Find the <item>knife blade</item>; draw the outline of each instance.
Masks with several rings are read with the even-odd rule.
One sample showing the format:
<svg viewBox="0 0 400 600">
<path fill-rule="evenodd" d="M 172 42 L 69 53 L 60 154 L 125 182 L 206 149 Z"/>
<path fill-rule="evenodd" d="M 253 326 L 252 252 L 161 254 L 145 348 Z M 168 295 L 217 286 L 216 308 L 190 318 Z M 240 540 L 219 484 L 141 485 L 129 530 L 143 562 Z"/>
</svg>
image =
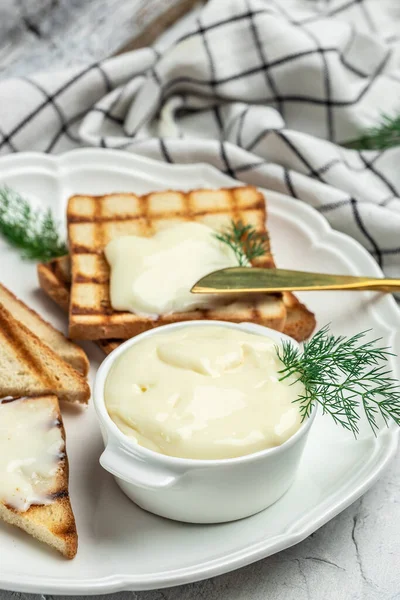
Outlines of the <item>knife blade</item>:
<svg viewBox="0 0 400 600">
<path fill-rule="evenodd" d="M 200 279 L 192 288 L 191 292 L 200 294 L 259 293 L 264 292 L 274 293 L 284 291 L 340 290 L 376 290 L 388 292 L 400 291 L 400 279 L 390 279 L 367 277 L 360 277 L 345 275 L 326 274 L 303 271 L 280 269 L 272 269 L 241 267 L 234 267 L 213 272 Z"/>
</svg>

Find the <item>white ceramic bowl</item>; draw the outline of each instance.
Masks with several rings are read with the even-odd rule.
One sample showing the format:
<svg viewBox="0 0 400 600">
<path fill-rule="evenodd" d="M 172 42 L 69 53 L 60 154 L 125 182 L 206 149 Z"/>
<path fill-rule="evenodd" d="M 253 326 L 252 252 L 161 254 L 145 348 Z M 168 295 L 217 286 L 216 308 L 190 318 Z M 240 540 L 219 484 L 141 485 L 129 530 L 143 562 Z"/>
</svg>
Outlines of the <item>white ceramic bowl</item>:
<svg viewBox="0 0 400 600">
<path fill-rule="evenodd" d="M 109 416 L 104 403 L 104 389 L 106 378 L 113 363 L 122 353 L 145 338 L 183 327 L 199 327 L 220 325 L 270 337 L 278 342 L 286 339 L 297 345 L 295 341 L 276 331 L 249 323 L 236 324 L 212 321 L 196 321 L 173 324 L 150 330 L 127 341 L 115 350 L 104 360 L 97 373 L 94 391 L 94 402 L 106 448 L 100 458 L 100 464 L 115 477 L 118 484 L 127 496 L 144 509 L 161 516 L 176 520 L 195 523 L 212 523 L 232 521 L 252 515 L 268 507 L 282 496 L 293 482 L 308 434 L 316 413 L 316 408 L 295 434 L 280 446 L 241 457 L 216 460 L 201 460 L 170 457 L 144 448 L 123 434 Z"/>
</svg>

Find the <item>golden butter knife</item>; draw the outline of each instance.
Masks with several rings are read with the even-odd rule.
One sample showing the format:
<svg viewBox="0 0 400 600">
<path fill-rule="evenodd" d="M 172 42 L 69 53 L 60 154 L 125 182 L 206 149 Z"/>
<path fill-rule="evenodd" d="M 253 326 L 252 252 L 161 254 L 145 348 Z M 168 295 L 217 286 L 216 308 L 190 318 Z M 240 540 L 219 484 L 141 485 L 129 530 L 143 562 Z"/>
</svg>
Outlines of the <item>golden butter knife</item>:
<svg viewBox="0 0 400 600">
<path fill-rule="evenodd" d="M 200 279 L 190 290 L 194 293 L 214 293 L 218 294 L 231 293 L 245 293 L 295 291 L 336 290 L 346 290 L 350 291 L 369 290 L 388 292 L 400 291 L 400 279 L 377 278 L 327 274 L 280 269 L 273 269 L 241 267 L 234 267 L 213 272 Z"/>
</svg>

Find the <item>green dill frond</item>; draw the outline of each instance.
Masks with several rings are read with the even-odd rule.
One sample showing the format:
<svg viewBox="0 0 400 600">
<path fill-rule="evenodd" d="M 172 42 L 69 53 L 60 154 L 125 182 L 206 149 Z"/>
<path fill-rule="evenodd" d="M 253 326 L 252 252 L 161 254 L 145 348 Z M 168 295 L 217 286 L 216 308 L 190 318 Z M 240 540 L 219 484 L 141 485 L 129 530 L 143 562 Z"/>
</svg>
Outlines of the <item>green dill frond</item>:
<svg viewBox="0 0 400 600">
<path fill-rule="evenodd" d="M 351 141 L 345 144 L 346 147 L 358 150 L 381 150 L 400 145 L 400 115 L 395 116 L 391 116 L 383 114 L 381 118 L 381 123 L 377 126 L 366 130 L 364 134 L 357 139 Z"/>
<path fill-rule="evenodd" d="M 303 383 L 306 392 L 295 401 L 299 404 L 302 421 L 309 416 L 314 405 L 319 403 L 324 413 L 328 414 L 339 424 L 356 436 L 359 432 L 360 408 L 363 410 L 374 433 L 378 430 L 377 416 L 380 414 L 387 425 L 391 419 L 400 426 L 400 391 L 399 382 L 393 378 L 386 364 L 392 354 L 388 348 L 376 346 L 380 340 L 363 341 L 368 332 L 364 331 L 349 338 L 342 336 L 333 336 L 329 331 L 328 325 L 314 335 L 312 339 L 304 344 L 304 350 L 295 347 L 289 342 L 283 342 L 282 348 L 277 349 L 279 358 L 285 367 L 280 371 L 282 380 L 294 376 L 295 380 Z"/>
<path fill-rule="evenodd" d="M 238 261 L 239 266 L 248 266 L 255 258 L 263 256 L 268 252 L 269 244 L 269 238 L 267 232 L 257 232 L 252 225 L 246 225 L 240 220 L 236 222 L 232 220 L 230 227 L 220 233 L 216 233 L 215 236 L 218 240 L 228 245 L 233 251 Z"/>
<path fill-rule="evenodd" d="M 22 256 L 28 259 L 44 261 L 67 254 L 68 250 L 66 244 L 60 238 L 58 228 L 50 210 L 43 211 L 32 208 L 28 201 L 19 194 L 7 187 L 2 187 L 0 191 L 0 234 L 13 246 L 21 250 Z"/>
</svg>

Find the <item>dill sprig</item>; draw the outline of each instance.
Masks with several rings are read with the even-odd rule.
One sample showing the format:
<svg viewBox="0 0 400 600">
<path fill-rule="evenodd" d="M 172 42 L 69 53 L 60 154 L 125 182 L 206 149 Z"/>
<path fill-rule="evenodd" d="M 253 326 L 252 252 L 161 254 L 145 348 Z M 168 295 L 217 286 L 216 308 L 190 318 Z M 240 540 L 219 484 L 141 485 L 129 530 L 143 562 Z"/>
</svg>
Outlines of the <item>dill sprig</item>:
<svg viewBox="0 0 400 600">
<path fill-rule="evenodd" d="M 377 417 L 380 413 L 387 426 L 391 418 L 400 427 L 400 391 L 399 382 L 392 377 L 386 365 L 388 358 L 394 355 L 385 347 L 381 348 L 376 345 L 380 340 L 362 341 L 368 332 L 364 331 L 349 338 L 342 336 L 335 337 L 329 333 L 329 326 L 325 326 L 312 337 L 310 341 L 305 343 L 303 351 L 295 347 L 289 342 L 284 342 L 281 349 L 278 348 L 278 355 L 284 366 L 281 372 L 281 381 L 291 376 L 304 384 L 305 392 L 296 400 L 300 405 L 300 412 L 303 420 L 310 415 L 313 406 L 318 403 L 322 406 L 323 412 L 330 414 L 334 421 L 353 433 L 355 438 L 359 432 L 360 409 L 363 410 L 375 435 L 378 429 Z"/>
<path fill-rule="evenodd" d="M 366 130 L 364 134 L 357 139 L 351 141 L 345 144 L 346 147 L 358 150 L 381 150 L 400 145 L 400 115 L 395 116 L 391 116 L 383 114 L 381 118 L 381 124 Z"/>
<path fill-rule="evenodd" d="M 230 227 L 219 233 L 216 233 L 215 236 L 218 240 L 228 245 L 233 251 L 238 261 L 239 266 L 248 266 L 256 258 L 265 255 L 268 250 L 269 244 L 268 234 L 265 232 L 257 232 L 252 225 L 246 225 L 240 220 L 236 222 L 232 219 Z"/>
<path fill-rule="evenodd" d="M 21 250 L 23 258 L 44 261 L 67 254 L 68 250 L 66 245 L 60 238 L 57 225 L 53 217 L 50 209 L 43 211 L 32 208 L 28 201 L 15 191 L 7 187 L 2 187 L 0 191 L 0 234 L 12 245 Z"/>
</svg>

